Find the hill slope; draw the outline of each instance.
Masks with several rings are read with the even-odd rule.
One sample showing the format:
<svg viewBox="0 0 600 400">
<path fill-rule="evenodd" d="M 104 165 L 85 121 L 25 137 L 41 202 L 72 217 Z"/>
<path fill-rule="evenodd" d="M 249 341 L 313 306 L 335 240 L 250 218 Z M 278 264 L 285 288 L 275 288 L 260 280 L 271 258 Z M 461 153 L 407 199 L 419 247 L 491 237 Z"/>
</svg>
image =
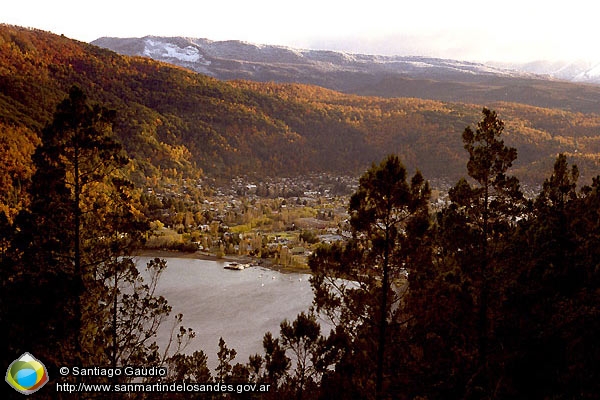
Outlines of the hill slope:
<svg viewBox="0 0 600 400">
<path fill-rule="evenodd" d="M 237 79 L 246 79 L 255 81 L 288 83 L 292 82 L 318 85 L 327 88 L 348 93 L 389 97 L 415 97 L 436 100 L 484 104 L 496 101 L 516 102 L 541 107 L 557 107 L 579 112 L 597 112 L 600 108 L 600 86 L 569 83 L 550 79 L 548 75 L 535 75 L 535 72 L 546 72 L 547 69 L 513 65 L 511 70 L 476 63 L 425 57 L 379 56 L 326 51 L 294 49 L 280 46 L 260 45 L 237 41 L 214 41 L 203 39 L 147 36 L 142 38 L 100 38 L 91 43 L 126 55 L 143 56 L 177 65 L 224 80 Z M 585 77 L 593 78 L 593 64 L 572 79 L 586 83 Z M 517 72 L 518 68 L 523 68 L 523 72 Z M 587 82 L 598 82 L 589 78 Z"/>
<path fill-rule="evenodd" d="M 0 132 L 7 137 L 26 134 L 35 141 L 35 135 L 50 119 L 55 106 L 65 97 L 70 86 L 76 83 L 95 101 L 116 109 L 119 116 L 117 132 L 136 164 L 132 175 L 140 184 L 147 176 L 196 176 L 203 171 L 212 176 L 255 175 L 295 175 L 322 171 L 346 174 L 358 174 L 390 152 L 397 152 L 411 169 L 420 168 L 426 177 L 453 180 L 465 174 L 465 156 L 460 137 L 463 129 L 479 120 L 482 105 L 451 103 L 410 98 L 394 99 L 348 95 L 317 87 L 294 84 L 264 84 L 245 81 L 226 82 L 146 58 L 121 56 L 111 51 L 45 32 L 0 25 Z M 559 151 L 570 153 L 580 165 L 584 179 L 597 174 L 600 149 L 600 116 L 507 103 L 487 103 L 488 107 L 496 109 L 507 124 L 506 143 L 516 146 L 519 152 L 517 171 L 523 179 L 539 181 L 549 173 L 553 159 Z"/>
</svg>

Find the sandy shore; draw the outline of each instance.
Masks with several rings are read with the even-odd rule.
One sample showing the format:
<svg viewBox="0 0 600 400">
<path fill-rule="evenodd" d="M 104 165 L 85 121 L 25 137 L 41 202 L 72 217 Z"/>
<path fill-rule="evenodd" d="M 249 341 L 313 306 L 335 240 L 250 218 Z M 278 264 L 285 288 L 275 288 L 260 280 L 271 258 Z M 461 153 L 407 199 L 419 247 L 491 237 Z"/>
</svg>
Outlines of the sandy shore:
<svg viewBox="0 0 600 400">
<path fill-rule="evenodd" d="M 201 252 L 187 252 L 164 250 L 155 250 L 145 249 L 140 251 L 135 255 L 146 257 L 196 259 L 212 261 L 229 262 L 235 262 L 256 265 L 283 273 L 311 273 L 310 268 L 301 268 L 285 267 L 280 265 L 274 264 L 269 260 L 259 259 L 247 256 L 237 256 L 227 255 L 220 258 L 213 254 Z"/>
</svg>

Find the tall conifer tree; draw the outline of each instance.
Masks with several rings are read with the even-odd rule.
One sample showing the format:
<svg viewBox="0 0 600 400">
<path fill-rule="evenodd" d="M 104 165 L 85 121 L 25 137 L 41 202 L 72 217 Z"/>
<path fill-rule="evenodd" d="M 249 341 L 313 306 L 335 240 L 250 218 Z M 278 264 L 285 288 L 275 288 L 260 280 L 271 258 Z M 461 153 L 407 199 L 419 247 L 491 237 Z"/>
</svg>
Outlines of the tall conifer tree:
<svg viewBox="0 0 600 400">
<path fill-rule="evenodd" d="M 102 106 L 89 104 L 85 95 L 78 87 L 72 87 L 68 98 L 58 105 L 52 122 L 43 130 L 41 143 L 34 155 L 35 173 L 32 179 L 30 209 L 22 211 L 16 219 L 6 262 L 3 271 L 8 296 L 13 300 L 3 308 L 3 314 L 11 323 L 9 351 L 15 357 L 28 350 L 51 366 L 104 365 L 121 365 L 128 362 L 147 364 L 164 362 L 167 354 L 160 354 L 155 343 L 148 343 L 171 310 L 164 298 L 154 296 L 155 279 L 146 285 L 130 256 L 148 228 L 144 216 L 137 211 L 131 185 L 122 172 L 128 160 L 112 132 L 115 113 Z M 181 327 L 175 336 L 175 354 L 194 334 Z M 166 265 L 161 259 L 149 262 L 150 275 L 157 278 Z M 181 321 L 181 314 L 174 319 L 177 326 Z"/>
<path fill-rule="evenodd" d="M 401 301 L 406 291 L 405 271 L 414 260 L 419 240 L 429 229 L 428 207 L 430 192 L 429 186 L 418 171 L 409 182 L 406 170 L 397 156 L 392 155 L 372 167 L 361 177 L 358 190 L 351 197 L 349 209 L 354 239 L 344 247 L 335 246 L 317 251 L 310 262 L 314 275 L 311 281 L 315 294 L 316 309 L 329 315 L 336 325 L 336 330 L 329 340 L 341 349 L 342 355 L 337 367 L 340 372 L 337 377 L 328 377 L 339 380 L 334 384 L 347 392 L 343 396 L 353 396 L 368 393 L 379 399 L 389 396 L 389 363 L 391 338 L 395 335 L 391 330 L 401 325 Z"/>
<path fill-rule="evenodd" d="M 473 284 L 473 288 L 476 295 L 477 366 L 470 384 L 469 390 L 480 391 L 489 389 L 490 382 L 484 382 L 488 365 L 488 356 L 491 336 L 493 336 L 490 311 L 491 293 L 497 285 L 506 266 L 502 264 L 503 245 L 524 210 L 524 198 L 517 178 L 506 174 L 517 157 L 517 150 L 511 147 L 507 147 L 501 137 L 504 130 L 504 123 L 498 117 L 496 112 L 483 107 L 482 116 L 475 132 L 468 126 L 464 131 L 462 136 L 465 150 L 469 153 L 467 169 L 471 182 L 463 178 L 448 192 L 452 203 L 446 214 L 456 212 L 459 218 L 453 220 L 463 225 L 464 236 L 458 237 L 458 249 L 471 249 L 461 256 L 463 271 Z"/>
</svg>

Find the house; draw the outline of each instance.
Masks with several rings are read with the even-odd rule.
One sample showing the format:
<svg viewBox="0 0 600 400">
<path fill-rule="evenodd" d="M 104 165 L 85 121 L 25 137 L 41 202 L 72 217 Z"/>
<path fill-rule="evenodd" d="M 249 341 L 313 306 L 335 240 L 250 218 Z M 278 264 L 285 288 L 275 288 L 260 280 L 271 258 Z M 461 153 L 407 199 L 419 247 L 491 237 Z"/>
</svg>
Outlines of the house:
<svg viewBox="0 0 600 400">
<path fill-rule="evenodd" d="M 304 255 L 306 250 L 305 249 L 304 247 L 299 246 L 297 247 L 292 248 L 291 253 L 293 255 Z"/>
</svg>

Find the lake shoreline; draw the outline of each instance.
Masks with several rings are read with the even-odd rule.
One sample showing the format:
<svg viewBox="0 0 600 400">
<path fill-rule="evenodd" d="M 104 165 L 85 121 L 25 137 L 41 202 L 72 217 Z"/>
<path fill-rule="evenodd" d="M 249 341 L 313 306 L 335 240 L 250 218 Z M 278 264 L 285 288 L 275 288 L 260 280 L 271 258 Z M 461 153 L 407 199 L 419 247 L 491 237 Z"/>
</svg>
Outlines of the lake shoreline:
<svg viewBox="0 0 600 400">
<path fill-rule="evenodd" d="M 285 267 L 277 264 L 273 264 L 270 260 L 257 259 L 247 256 L 237 256 L 227 255 L 222 257 L 218 257 L 213 254 L 201 252 L 188 252 L 169 250 L 142 249 L 135 255 L 144 257 L 194 259 L 227 263 L 232 262 L 236 262 L 246 264 L 250 264 L 253 266 L 259 266 L 282 273 L 294 273 L 311 274 L 311 270 L 308 268 L 303 268 Z"/>
<path fill-rule="evenodd" d="M 282 320 L 294 321 L 301 312 L 307 313 L 313 303 L 314 295 L 307 274 L 287 274 L 264 268 L 248 268 L 242 271 L 230 271 L 224 268 L 227 264 L 226 260 L 199 254 L 162 251 L 139 252 L 136 256 L 139 266 L 154 257 L 161 257 L 167 261 L 167 266 L 161 274 L 156 287 L 155 296 L 163 296 L 172 308 L 172 314 L 183 314 L 183 321 L 179 324 L 195 331 L 195 337 L 183 353 L 190 355 L 201 349 L 208 357 L 207 365 L 213 372 L 218 366 L 218 344 L 221 337 L 229 348 L 237 350 L 234 362 L 247 363 L 251 354 L 264 354 L 263 339 L 266 332 L 279 333 Z M 172 333 L 173 324 L 167 322 L 160 327 L 155 340 L 160 349 L 164 349 L 169 343 Z M 143 278 L 149 275 L 141 267 Z"/>
</svg>

